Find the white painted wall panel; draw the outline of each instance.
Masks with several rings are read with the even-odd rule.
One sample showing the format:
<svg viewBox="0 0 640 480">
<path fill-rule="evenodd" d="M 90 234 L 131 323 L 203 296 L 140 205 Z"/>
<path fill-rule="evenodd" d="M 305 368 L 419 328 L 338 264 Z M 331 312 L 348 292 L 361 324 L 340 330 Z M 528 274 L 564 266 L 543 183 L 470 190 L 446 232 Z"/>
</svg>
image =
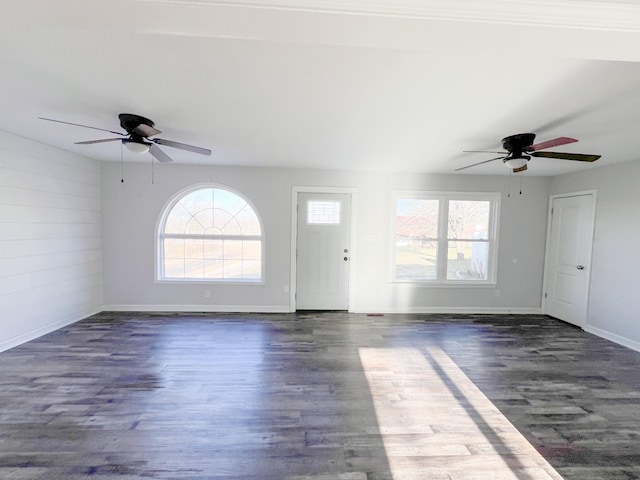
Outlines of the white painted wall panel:
<svg viewBox="0 0 640 480">
<path fill-rule="evenodd" d="M 24 189 L 37 192 L 62 193 L 69 192 L 68 195 L 82 198 L 93 198 L 98 187 L 92 183 L 83 183 L 55 177 L 42 176 L 11 169 L 4 167 L 0 164 L 0 176 L 3 180 L 1 185 Z"/>
<path fill-rule="evenodd" d="M 99 173 L 92 168 L 84 165 L 39 158 L 29 155 L 22 154 L 9 150 L 3 164 L 4 168 L 43 179 L 49 178 L 50 179 L 63 180 L 66 182 L 74 182 L 85 185 L 90 184 L 95 185 L 99 184 Z"/>
<path fill-rule="evenodd" d="M 94 250 L 84 250 L 62 253 L 55 255 L 40 254 L 23 257 L 14 257 L 6 259 L 0 259 L 0 277 L 8 275 L 36 272 L 55 268 L 70 267 L 95 262 L 101 259 L 103 252 L 99 249 Z"/>
<path fill-rule="evenodd" d="M 0 350 L 6 349 L 99 311 L 102 304 L 102 259 L 100 170 L 98 162 L 2 132 L 0 132 Z"/>
<path fill-rule="evenodd" d="M 100 211 L 75 210 L 60 208 L 48 208 L 13 205 L 0 205 L 0 217 L 11 223 L 22 222 L 49 223 L 59 223 L 70 224 L 89 223 L 94 224 L 100 221 Z M 81 197 L 77 200 L 81 201 Z"/>
<path fill-rule="evenodd" d="M 0 187 L 0 203 L 8 205 L 17 205 L 33 207 L 43 207 L 67 209 L 72 210 L 95 211 L 100 209 L 100 199 L 83 196 L 83 202 L 78 202 L 78 196 L 65 193 L 58 194 L 58 193 L 29 190 L 22 188 Z"/>
<path fill-rule="evenodd" d="M 101 250 L 101 241 L 100 237 L 92 237 L 76 238 L 70 237 L 65 239 L 38 239 L 10 240 L 4 241 L 0 250 L 0 258 L 25 257 L 32 256 L 33 252 L 37 251 L 41 254 L 48 255 L 81 251 L 84 250 Z"/>
<path fill-rule="evenodd" d="M 60 238 L 97 237 L 101 236 L 101 224 L 63 224 L 37 223 L 19 223 L 3 222 L 0 232 L 0 241 L 5 240 L 25 240 L 45 238 L 55 239 Z"/>
<path fill-rule="evenodd" d="M 37 270 L 33 272 L 4 276 L 0 276 L 0 295 L 32 289 L 32 288 L 45 287 L 52 285 L 58 282 L 76 279 L 81 279 L 88 276 L 101 275 L 102 269 L 102 262 L 99 260 L 92 263 L 85 263 L 59 268 L 53 268 L 45 270 Z"/>
</svg>

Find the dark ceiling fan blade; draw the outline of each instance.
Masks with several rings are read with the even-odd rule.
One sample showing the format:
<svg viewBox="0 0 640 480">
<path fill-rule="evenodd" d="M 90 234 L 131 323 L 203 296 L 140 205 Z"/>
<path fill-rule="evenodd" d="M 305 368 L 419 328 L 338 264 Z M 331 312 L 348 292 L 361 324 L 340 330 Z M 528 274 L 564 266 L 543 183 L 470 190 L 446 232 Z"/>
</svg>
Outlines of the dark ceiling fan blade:
<svg viewBox="0 0 640 480">
<path fill-rule="evenodd" d="M 211 155 L 211 150 L 178 142 L 158 138 L 156 139 L 149 139 L 154 143 L 184 150 L 189 151 L 195 153 L 206 155 Z"/>
<path fill-rule="evenodd" d="M 133 133 L 135 133 L 141 136 L 146 138 L 152 136 L 157 135 L 161 133 L 161 131 L 151 126 L 144 124 L 139 124 L 134 130 L 133 128 Z"/>
<path fill-rule="evenodd" d="M 455 169 L 454 171 L 458 171 L 473 167 L 479 165 L 491 162 L 497 160 L 501 159 L 506 158 L 505 156 L 501 156 L 499 157 L 498 157 L 487 160 L 473 164 L 463 167 Z"/>
<path fill-rule="evenodd" d="M 463 153 L 490 153 L 497 154 L 508 155 L 508 152 L 502 151 L 494 151 L 476 150 L 472 150 L 468 151 L 463 151 Z"/>
<path fill-rule="evenodd" d="M 592 162 L 598 160 L 602 155 L 585 154 L 581 154 L 558 152 L 553 152 L 543 151 L 541 152 L 531 152 L 530 155 L 536 157 L 555 158 L 559 159 L 580 161 L 587 162 Z"/>
<path fill-rule="evenodd" d="M 150 144 L 150 153 L 159 161 L 164 163 L 174 161 L 169 156 L 158 147 L 154 144 Z"/>
<path fill-rule="evenodd" d="M 127 135 L 120 132 L 113 131 L 106 129 L 79 124 L 49 118 L 41 117 L 37 117 L 40 119 L 48 121 L 80 127 L 103 131 L 122 136 L 126 136 Z"/>
<path fill-rule="evenodd" d="M 103 143 L 107 142 L 118 141 L 122 142 L 124 140 L 120 138 L 110 138 L 108 139 L 103 139 L 87 141 L 77 142 L 73 142 L 76 144 L 92 144 Z"/>
<path fill-rule="evenodd" d="M 538 151 L 544 149 L 568 144 L 577 142 L 579 140 L 573 138 L 565 137 L 559 137 L 557 138 L 538 143 L 530 146 L 525 149 L 527 151 Z"/>
<path fill-rule="evenodd" d="M 522 172 L 527 170 L 527 164 L 526 164 L 521 167 L 512 169 L 513 173 L 517 173 Z"/>
</svg>

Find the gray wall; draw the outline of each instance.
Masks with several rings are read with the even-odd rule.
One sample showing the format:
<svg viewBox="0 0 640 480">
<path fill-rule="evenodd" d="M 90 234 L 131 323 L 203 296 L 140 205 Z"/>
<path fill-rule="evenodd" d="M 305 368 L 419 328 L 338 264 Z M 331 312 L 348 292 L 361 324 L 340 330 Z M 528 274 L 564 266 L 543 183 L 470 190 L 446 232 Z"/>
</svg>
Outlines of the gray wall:
<svg viewBox="0 0 640 480">
<path fill-rule="evenodd" d="M 100 172 L 98 162 L 52 148 L 15 136 L 0 132 L 0 351 L 7 349 L 82 318 L 101 309 L 102 299 Z"/>
<path fill-rule="evenodd" d="M 217 167 L 171 164 L 156 164 L 155 181 L 152 185 L 150 164 L 125 164 L 125 184 L 120 183 L 120 164 L 102 163 L 102 187 L 104 278 L 104 300 L 106 309 L 179 310 L 288 311 L 291 256 L 291 218 L 292 186 L 348 187 L 357 189 L 356 236 L 352 249 L 355 273 L 352 279 L 351 304 L 354 311 L 371 312 L 488 311 L 536 312 L 540 309 L 549 186 L 548 178 L 525 177 L 523 195 L 518 194 L 519 185 L 512 185 L 513 195 L 507 199 L 508 177 L 453 175 L 428 176 L 337 171 Z M 390 283 L 389 267 L 391 228 L 391 192 L 395 189 L 445 191 L 471 191 L 504 192 L 501 209 L 499 246 L 498 283 L 496 287 L 432 287 Z M 210 181 L 225 185 L 244 193 L 257 208 L 264 224 L 266 239 L 265 285 L 231 285 L 171 284 L 155 282 L 155 238 L 158 219 L 167 201 L 179 191 L 191 185 Z M 205 298 L 204 290 L 211 290 L 211 298 Z"/>
<path fill-rule="evenodd" d="M 567 193 L 593 189 L 597 190 L 596 217 L 591 272 L 591 279 L 586 330 L 640 351 L 640 310 L 637 302 L 640 283 L 638 279 L 640 260 L 639 242 L 640 234 L 640 182 L 640 161 L 633 161 L 552 178 L 551 193 Z"/>
</svg>

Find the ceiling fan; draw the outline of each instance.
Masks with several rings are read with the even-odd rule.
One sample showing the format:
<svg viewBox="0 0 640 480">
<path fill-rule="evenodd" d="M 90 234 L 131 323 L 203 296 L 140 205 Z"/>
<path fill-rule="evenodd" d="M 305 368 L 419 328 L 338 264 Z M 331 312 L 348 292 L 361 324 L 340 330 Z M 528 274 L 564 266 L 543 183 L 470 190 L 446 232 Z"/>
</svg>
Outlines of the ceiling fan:
<svg viewBox="0 0 640 480">
<path fill-rule="evenodd" d="M 553 158 L 586 162 L 592 162 L 598 160 L 601 155 L 566 153 L 562 152 L 541 151 L 546 149 L 571 143 L 577 142 L 578 140 L 566 137 L 560 137 L 534 144 L 535 137 L 535 133 L 525 133 L 508 136 L 502 139 L 502 145 L 506 152 L 478 151 L 465 151 L 465 153 L 495 153 L 500 154 L 500 156 L 459 168 L 454 171 L 458 171 L 497 160 L 502 160 L 505 165 L 515 173 L 527 170 L 527 164 L 531 157 L 538 157 Z"/>
<path fill-rule="evenodd" d="M 211 150 L 195 146 L 160 138 L 148 138 L 162 133 L 154 127 L 154 122 L 147 118 L 138 115 L 126 113 L 119 114 L 120 125 L 127 133 L 119 132 L 96 127 L 73 123 L 49 118 L 38 117 L 43 120 L 108 132 L 121 137 L 77 142 L 74 144 L 93 144 L 116 141 L 119 141 L 134 153 L 145 153 L 150 152 L 152 156 L 161 162 L 170 162 L 174 160 L 156 145 L 162 145 L 204 155 L 211 155 Z"/>
</svg>

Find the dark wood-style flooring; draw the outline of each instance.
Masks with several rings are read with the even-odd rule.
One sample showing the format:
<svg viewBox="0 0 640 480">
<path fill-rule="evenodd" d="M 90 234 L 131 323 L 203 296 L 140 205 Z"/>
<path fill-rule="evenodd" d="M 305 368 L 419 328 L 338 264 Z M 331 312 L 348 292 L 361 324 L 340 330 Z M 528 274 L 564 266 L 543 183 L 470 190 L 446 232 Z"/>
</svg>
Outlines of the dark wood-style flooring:
<svg viewBox="0 0 640 480">
<path fill-rule="evenodd" d="M 0 478 L 10 480 L 98 479 L 263 480 L 516 479 L 619 480 L 640 479 L 640 354 L 546 316 L 436 315 L 397 315 L 371 316 L 334 312 L 279 315 L 102 313 L 0 354 Z"/>
</svg>

